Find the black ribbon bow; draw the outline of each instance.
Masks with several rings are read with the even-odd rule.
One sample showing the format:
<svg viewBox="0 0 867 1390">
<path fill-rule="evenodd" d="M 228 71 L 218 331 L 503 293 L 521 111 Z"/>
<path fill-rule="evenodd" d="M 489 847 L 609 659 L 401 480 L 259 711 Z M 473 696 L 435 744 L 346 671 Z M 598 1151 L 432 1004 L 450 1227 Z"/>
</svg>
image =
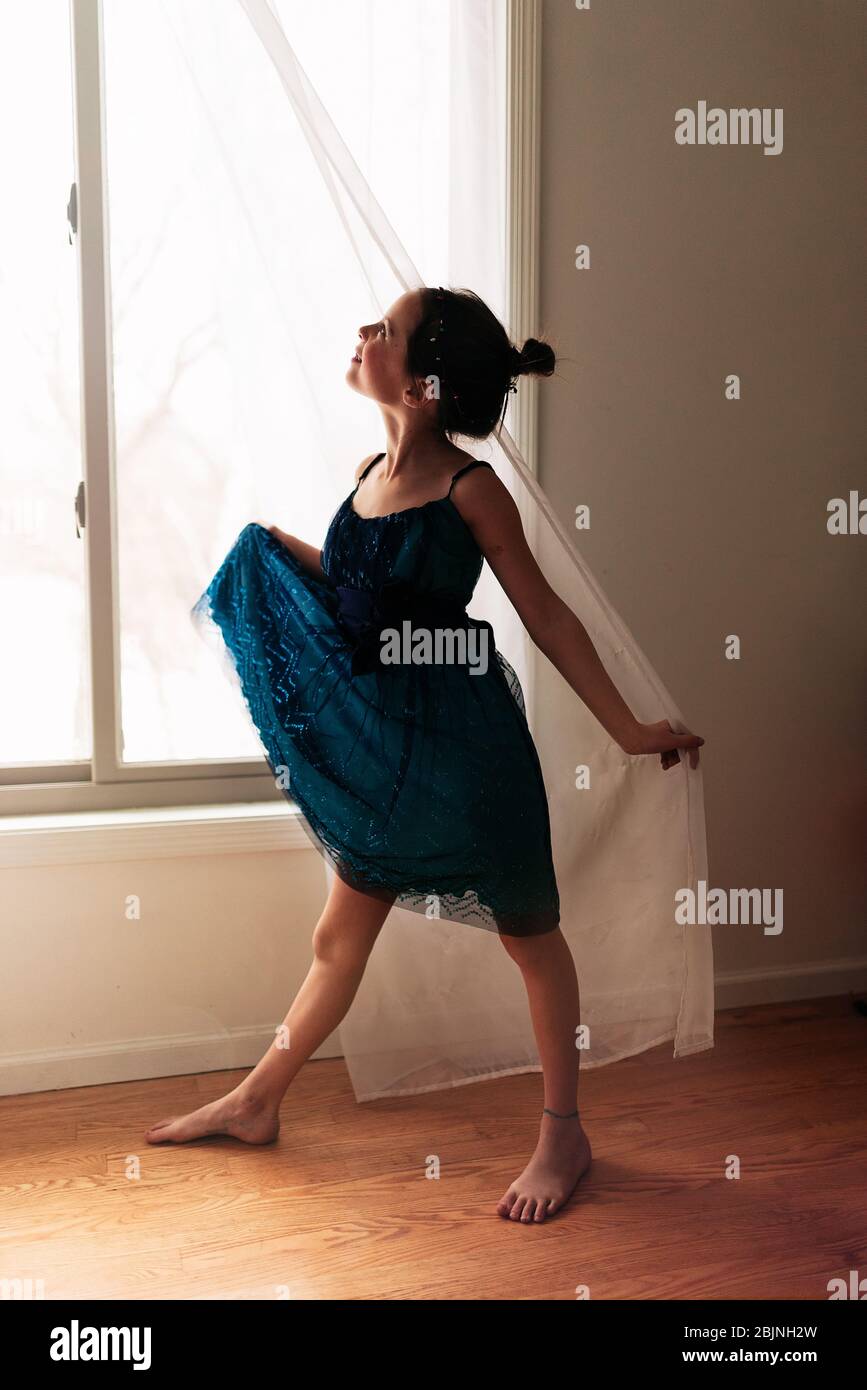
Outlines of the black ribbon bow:
<svg viewBox="0 0 867 1390">
<path fill-rule="evenodd" d="M 405 580 L 393 579 L 386 582 L 378 591 L 336 586 L 339 603 L 338 619 L 350 641 L 352 653 L 351 668 L 353 675 L 388 670 L 390 664 L 381 663 L 382 630 L 386 628 L 400 629 L 402 621 L 409 619 L 414 626 L 427 629 L 467 627 L 471 622 L 464 607 L 455 597 L 443 594 L 424 593 Z"/>
</svg>

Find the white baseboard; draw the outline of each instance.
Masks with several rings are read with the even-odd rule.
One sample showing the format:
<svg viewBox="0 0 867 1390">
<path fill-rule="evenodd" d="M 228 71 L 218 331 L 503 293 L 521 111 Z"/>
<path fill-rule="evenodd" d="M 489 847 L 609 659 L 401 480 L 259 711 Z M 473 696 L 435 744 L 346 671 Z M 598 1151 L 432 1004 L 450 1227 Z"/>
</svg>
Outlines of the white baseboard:
<svg viewBox="0 0 867 1390">
<path fill-rule="evenodd" d="M 44 1050 L 0 1056 L 0 1095 L 17 1095 L 189 1074 L 197 1074 L 253 1067 L 274 1039 L 274 1029 L 261 1025 L 215 1033 L 167 1035 L 60 1050 Z M 313 1059 L 342 1056 L 339 1037 L 336 1030 L 313 1055 Z"/>
<path fill-rule="evenodd" d="M 169 1035 L 69 1049 L 0 1055 L 0 1095 L 13 1095 L 252 1067 L 273 1040 L 274 1029 L 261 1025 L 215 1033 Z M 867 992 L 867 957 L 842 960 L 720 974 L 715 981 L 716 1012 L 727 1009 Z M 314 1059 L 342 1056 L 337 1030 L 314 1054 Z"/>
<path fill-rule="evenodd" d="M 715 977 L 716 1012 L 734 1008 L 867 992 L 867 957 L 860 957 L 794 964 L 770 970 L 763 966 L 744 971 L 720 972 Z"/>
</svg>

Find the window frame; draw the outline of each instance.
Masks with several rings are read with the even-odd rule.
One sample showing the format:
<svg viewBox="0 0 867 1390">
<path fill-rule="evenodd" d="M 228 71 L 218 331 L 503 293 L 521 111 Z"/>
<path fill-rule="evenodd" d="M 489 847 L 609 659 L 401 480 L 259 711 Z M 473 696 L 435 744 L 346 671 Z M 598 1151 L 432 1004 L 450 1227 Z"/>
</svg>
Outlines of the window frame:
<svg viewBox="0 0 867 1390">
<path fill-rule="evenodd" d="M 120 654 L 111 313 L 106 173 L 104 35 L 102 0 L 69 0 L 73 104 L 73 238 L 78 273 L 82 474 L 86 503 L 82 535 L 87 613 L 87 651 L 90 664 L 92 759 L 0 768 L 0 816 L 143 807 L 286 801 L 263 757 L 123 763 L 121 752 Z M 506 40 L 506 263 L 508 318 L 512 337 L 522 340 L 535 330 L 538 306 L 538 263 L 541 0 L 507 0 Z M 515 408 L 515 439 L 533 470 L 537 427 L 537 383 L 529 377 Z"/>
</svg>

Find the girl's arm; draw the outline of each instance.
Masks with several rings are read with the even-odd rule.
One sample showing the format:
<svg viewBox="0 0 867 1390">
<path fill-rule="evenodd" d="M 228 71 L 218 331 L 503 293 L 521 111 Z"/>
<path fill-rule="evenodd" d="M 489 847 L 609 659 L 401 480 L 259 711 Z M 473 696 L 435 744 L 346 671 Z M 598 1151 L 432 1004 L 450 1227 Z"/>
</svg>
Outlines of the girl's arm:
<svg viewBox="0 0 867 1390">
<path fill-rule="evenodd" d="M 659 753 L 665 769 L 679 761 L 675 749 L 689 749 L 692 767 L 697 766 L 699 746 L 705 741 L 694 733 L 675 734 L 667 720 L 645 725 L 637 721 L 607 673 L 583 624 L 548 584 L 528 546 L 517 507 L 509 491 L 490 470 L 478 468 L 459 481 L 451 496 L 535 644 L 551 661 L 619 746 L 628 754 Z"/>
<path fill-rule="evenodd" d="M 295 537 L 289 535 L 276 526 L 266 526 L 265 528 L 280 541 L 289 550 L 308 572 L 320 580 L 325 581 L 326 577 L 322 569 L 321 560 L 321 550 Z M 376 455 L 370 455 L 360 463 L 355 473 L 356 480 Z"/>
</svg>

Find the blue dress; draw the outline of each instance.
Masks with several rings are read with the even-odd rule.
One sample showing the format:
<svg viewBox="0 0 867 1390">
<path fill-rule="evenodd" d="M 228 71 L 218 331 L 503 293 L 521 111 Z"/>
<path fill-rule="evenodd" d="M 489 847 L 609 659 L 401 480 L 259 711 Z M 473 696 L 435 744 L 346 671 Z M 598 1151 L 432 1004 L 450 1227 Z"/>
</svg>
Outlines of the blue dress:
<svg viewBox="0 0 867 1390">
<path fill-rule="evenodd" d="M 320 556 L 324 580 L 312 576 L 277 538 L 259 524 L 247 524 L 192 611 L 193 621 L 214 621 L 222 635 L 277 784 L 298 808 L 313 843 L 348 884 L 402 908 L 523 937 L 553 930 L 559 923 L 559 899 L 553 866 L 547 796 L 517 674 L 494 646 L 492 626 L 465 613 L 481 572 L 484 556 L 450 496 L 383 516 L 364 518 L 353 509 L 354 494 L 381 454 L 374 459 L 331 520 Z M 453 476 L 452 483 L 471 468 L 489 465 L 476 459 Z"/>
</svg>

